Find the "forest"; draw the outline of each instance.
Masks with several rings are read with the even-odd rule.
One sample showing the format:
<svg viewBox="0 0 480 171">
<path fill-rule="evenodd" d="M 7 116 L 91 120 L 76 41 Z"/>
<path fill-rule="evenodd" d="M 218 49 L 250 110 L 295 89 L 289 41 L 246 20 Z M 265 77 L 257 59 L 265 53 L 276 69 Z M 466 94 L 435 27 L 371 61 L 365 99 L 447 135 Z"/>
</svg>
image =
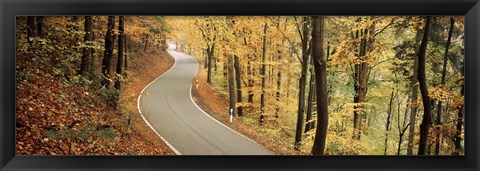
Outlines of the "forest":
<svg viewBox="0 0 480 171">
<path fill-rule="evenodd" d="M 228 101 L 228 109 L 235 109 L 233 113 L 249 126 L 255 127 L 257 131 L 283 145 L 306 154 L 311 153 L 315 155 L 456 155 L 463 154 L 463 105 L 464 101 L 463 70 L 464 48 L 463 17 L 455 16 L 342 16 L 323 16 L 319 17 L 303 16 L 198 16 L 194 17 L 164 17 L 171 30 L 171 38 L 177 45 L 177 49 L 197 57 L 206 73 L 206 81 L 216 91 Z"/>
<path fill-rule="evenodd" d="M 149 96 L 149 92 L 142 94 L 144 89 L 178 63 L 172 57 L 173 51 L 188 54 L 198 60 L 198 72 L 192 80 L 192 97 L 205 111 L 224 124 L 245 135 L 275 154 L 304 155 L 464 155 L 464 20 L 462 16 L 90 16 L 24 16 L 17 17 L 16 66 L 16 107 L 17 155 L 171 155 L 175 150 L 145 119 L 140 112 L 140 95 Z"/>
</svg>

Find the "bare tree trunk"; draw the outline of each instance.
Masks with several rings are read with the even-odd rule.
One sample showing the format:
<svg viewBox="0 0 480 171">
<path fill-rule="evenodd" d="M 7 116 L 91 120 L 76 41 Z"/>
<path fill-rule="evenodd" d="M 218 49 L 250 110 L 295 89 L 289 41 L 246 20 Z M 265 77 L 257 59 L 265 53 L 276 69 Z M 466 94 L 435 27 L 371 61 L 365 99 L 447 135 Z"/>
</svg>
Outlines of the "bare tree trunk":
<svg viewBox="0 0 480 171">
<path fill-rule="evenodd" d="M 327 66 L 326 59 L 323 52 L 324 46 L 323 47 L 325 22 L 323 16 L 313 16 L 312 18 L 313 22 L 312 39 L 313 40 L 312 53 L 314 61 L 315 74 L 315 78 L 318 107 L 317 108 L 318 117 L 317 121 L 318 125 L 316 131 L 314 143 L 311 151 L 313 155 L 324 155 L 325 149 L 326 140 L 328 124 L 328 106 L 327 102 L 328 98 L 327 89 L 327 72 L 326 70 Z"/>
<path fill-rule="evenodd" d="M 265 69 L 266 65 L 265 65 L 267 45 L 267 40 L 266 35 L 268 30 L 268 26 L 266 22 L 264 25 L 264 28 L 263 42 L 262 59 L 262 66 L 261 70 L 262 82 L 262 90 L 260 99 L 260 103 L 261 113 L 259 119 L 260 124 L 263 124 L 264 122 L 264 115 L 265 109 L 264 111 L 265 105 L 265 80 L 266 74 Z"/>
<path fill-rule="evenodd" d="M 312 71 L 313 69 L 311 67 L 310 72 L 311 74 L 309 84 L 309 91 L 307 99 L 307 104 L 306 119 L 305 130 L 304 132 L 306 133 L 311 130 L 313 129 L 313 111 L 312 113 L 313 107 L 313 100 L 315 91 L 314 76 L 315 78 L 313 71 Z"/>
<path fill-rule="evenodd" d="M 386 128 L 384 147 L 385 145 L 384 151 L 384 155 L 388 154 L 387 153 L 388 145 L 388 133 L 390 130 L 391 117 L 392 113 L 393 103 L 393 99 L 395 98 L 396 94 L 395 95 L 393 91 L 392 90 L 389 103 L 388 114 L 386 124 Z"/>
<path fill-rule="evenodd" d="M 90 64 L 91 52 L 91 48 L 89 47 L 84 47 L 83 50 L 83 55 L 81 61 L 80 75 L 85 76 L 86 76 L 86 74 L 90 72 L 90 67 L 89 69 Z M 91 44 L 90 42 L 92 39 L 92 17 L 90 16 L 85 16 L 84 29 L 85 33 L 84 38 L 84 42 L 86 45 L 90 45 Z"/>
<path fill-rule="evenodd" d="M 43 21 L 44 17 L 42 16 L 37 16 L 36 18 L 37 30 L 37 34 L 39 37 L 43 37 Z"/>
<path fill-rule="evenodd" d="M 207 77 L 207 83 L 212 84 L 211 73 L 212 65 L 213 56 L 214 54 L 215 44 L 214 44 L 208 48 L 207 49 L 208 60 Z"/>
<path fill-rule="evenodd" d="M 35 37 L 36 32 L 34 31 L 36 30 L 35 27 L 35 17 L 28 16 L 27 19 L 27 40 L 30 45 L 32 45 L 33 41 L 31 40 L 34 36 Z"/>
<path fill-rule="evenodd" d="M 228 74 L 228 79 L 229 97 L 229 105 L 230 109 L 229 110 L 229 114 L 233 116 L 235 115 L 236 104 L 235 103 L 235 87 L 234 68 L 234 64 L 233 58 L 234 58 L 233 54 L 227 54 L 228 62 L 227 66 Z M 230 16 L 227 16 L 226 19 L 227 24 L 229 31 L 231 28 L 231 26 L 233 21 Z"/>
<path fill-rule="evenodd" d="M 280 105 L 278 104 L 280 104 L 281 92 L 281 81 L 282 73 L 280 69 L 279 69 L 277 73 L 277 82 L 276 99 L 277 103 L 275 111 L 275 117 L 278 118 L 279 118 L 280 109 Z M 281 55 L 279 58 L 280 62 L 282 59 Z"/>
<path fill-rule="evenodd" d="M 118 45 L 118 57 L 117 61 L 116 74 L 117 76 L 115 84 L 115 88 L 119 90 L 121 89 L 121 80 L 120 76 L 122 75 L 123 69 L 122 69 L 124 49 L 124 16 L 119 16 L 119 24 L 118 28 L 119 32 Z"/>
<path fill-rule="evenodd" d="M 127 37 L 124 33 L 124 50 L 125 48 L 124 54 L 125 52 L 124 56 L 125 60 L 124 65 L 124 69 L 127 70 L 128 68 L 128 46 L 127 41 Z"/>
<path fill-rule="evenodd" d="M 457 155 L 461 154 L 461 149 L 462 151 L 461 144 L 461 140 L 462 140 L 461 136 L 463 123 L 464 111 L 464 105 L 463 105 L 458 109 L 457 118 L 456 131 L 454 137 L 455 152 L 452 154 Z M 461 93 L 463 99 L 464 96 L 464 80 L 462 80 L 461 89 Z M 464 76 L 464 66 L 463 64 L 461 71 L 461 74 L 463 78 Z"/>
<path fill-rule="evenodd" d="M 234 56 L 234 60 L 235 76 L 236 81 L 237 98 L 237 102 L 242 103 L 243 99 L 242 98 L 241 79 L 241 73 L 239 57 L 238 56 Z M 240 107 L 237 107 L 237 116 L 242 117 L 243 115 L 243 110 L 242 106 L 238 106 Z"/>
<path fill-rule="evenodd" d="M 102 63 L 102 73 L 104 77 L 103 82 L 102 80 L 102 85 L 109 89 L 110 85 L 110 81 L 111 82 L 109 73 L 111 61 L 113 56 L 113 31 L 115 23 L 115 16 L 108 16 L 107 32 L 106 33 L 105 40 L 105 44 L 104 57 Z"/>
<path fill-rule="evenodd" d="M 421 125 L 420 126 L 420 138 L 418 155 L 425 155 L 426 153 L 428 134 L 428 130 L 431 124 L 431 109 L 432 107 L 430 98 L 428 95 L 428 88 L 426 83 L 425 64 L 425 56 L 427 47 L 429 31 L 430 31 L 431 20 L 430 16 L 426 16 L 426 25 L 424 29 L 423 39 L 422 40 L 418 54 L 418 79 L 420 87 L 424 109 L 424 113 Z"/>
</svg>

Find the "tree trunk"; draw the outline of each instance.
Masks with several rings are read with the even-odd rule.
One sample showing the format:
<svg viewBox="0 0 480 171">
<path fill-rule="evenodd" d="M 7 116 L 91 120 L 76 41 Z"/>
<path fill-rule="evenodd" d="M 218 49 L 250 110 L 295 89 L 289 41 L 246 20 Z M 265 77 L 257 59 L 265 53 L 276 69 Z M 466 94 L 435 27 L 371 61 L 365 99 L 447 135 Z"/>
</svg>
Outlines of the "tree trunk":
<svg viewBox="0 0 480 171">
<path fill-rule="evenodd" d="M 389 103 L 388 114 L 386 124 L 386 128 L 384 147 L 385 147 L 384 150 L 384 155 L 388 154 L 387 153 L 388 145 L 388 133 L 390 130 L 390 126 L 392 113 L 393 103 L 393 99 L 395 98 L 396 94 L 395 95 L 393 91 L 392 90 Z"/>
<path fill-rule="evenodd" d="M 125 51 L 123 52 L 125 52 L 124 56 L 125 60 L 124 65 L 124 69 L 127 70 L 128 66 L 128 54 L 127 56 L 128 52 L 127 36 L 124 34 L 124 47 Z"/>
<path fill-rule="evenodd" d="M 92 48 L 88 47 L 91 43 L 90 42 L 92 39 L 92 17 L 90 16 L 85 16 L 84 29 L 85 33 L 84 38 L 84 42 L 87 47 L 84 47 L 83 50 L 83 55 L 81 61 L 80 75 L 85 76 L 86 76 L 86 74 L 90 72 L 90 67 L 89 69 L 90 63 L 91 53 L 91 49 Z"/>
<path fill-rule="evenodd" d="M 118 55 L 116 71 L 116 77 L 115 88 L 118 90 L 122 89 L 121 88 L 121 78 L 123 70 L 122 67 L 123 62 L 124 46 L 124 16 L 119 16 L 119 24 L 118 28 L 119 32 L 118 41 Z"/>
<path fill-rule="evenodd" d="M 35 31 L 35 17 L 28 16 L 27 19 L 27 40 L 30 45 L 31 46 L 33 42 L 31 39 L 34 37 L 35 37 L 36 32 Z"/>
<path fill-rule="evenodd" d="M 110 69 L 111 62 L 113 55 L 113 31 L 115 23 L 115 16 L 108 16 L 107 32 L 106 33 L 105 40 L 105 44 L 104 57 L 102 63 L 102 73 L 104 77 L 103 82 L 102 80 L 102 85 L 106 87 L 106 88 L 110 88 L 110 83 L 111 81 L 109 73 Z"/>
<path fill-rule="evenodd" d="M 464 111 L 464 105 L 463 105 L 458 109 L 457 118 L 456 131 L 454 137 L 455 152 L 452 154 L 457 155 L 461 154 L 461 149 L 462 151 L 461 144 L 461 140 L 462 140 L 461 136 L 463 123 Z M 461 93 L 463 99 L 464 97 L 464 80 L 462 80 L 461 89 Z M 461 74 L 464 79 L 464 65 L 461 70 Z"/>
<path fill-rule="evenodd" d="M 228 62 L 227 66 L 228 74 L 228 79 L 229 97 L 230 106 L 229 113 L 230 114 L 233 116 L 235 115 L 236 104 L 235 103 L 235 87 L 234 68 L 234 58 L 233 54 L 227 54 Z M 230 16 L 227 16 L 226 19 L 227 25 L 229 30 L 231 29 L 232 21 L 233 21 Z"/>
<path fill-rule="evenodd" d="M 234 56 L 234 60 L 235 76 L 236 74 L 235 78 L 237 94 L 237 101 L 238 103 L 242 103 L 243 99 L 242 98 L 241 81 L 241 72 L 239 58 L 238 56 Z M 243 115 L 243 110 L 242 106 L 238 106 L 240 107 L 237 107 L 237 116 L 242 117 Z"/>
<path fill-rule="evenodd" d="M 295 149 L 299 150 L 301 143 L 303 135 L 303 131 L 305 107 L 305 95 L 306 79 L 308 67 L 309 56 L 307 52 L 308 50 L 309 32 L 308 27 L 310 24 L 308 17 L 304 17 L 303 20 L 304 20 L 303 25 L 303 29 L 302 46 L 302 65 L 301 76 L 299 82 L 299 88 L 297 118 L 296 132 L 295 139 Z"/>
<path fill-rule="evenodd" d="M 276 99 L 277 103 L 275 111 L 275 118 L 279 118 L 280 109 L 280 105 L 281 89 L 281 82 L 282 74 L 281 69 L 278 69 L 277 76 L 277 82 Z M 282 57 L 280 55 L 279 60 L 282 61 Z"/>
<path fill-rule="evenodd" d="M 261 91 L 262 89 L 260 100 L 260 105 L 261 113 L 259 119 L 260 124 L 263 124 L 264 122 L 264 115 L 265 109 L 264 111 L 265 105 L 265 81 L 266 73 L 265 69 L 266 65 L 265 65 L 267 45 L 267 39 L 266 35 L 268 30 L 268 26 L 266 22 L 264 25 L 264 28 L 263 42 L 262 59 L 262 66 L 261 70 L 262 84 Z"/>
<path fill-rule="evenodd" d="M 312 113 L 313 107 L 313 96 L 315 91 L 314 90 L 315 85 L 314 82 L 314 74 L 311 67 L 310 73 L 311 73 L 309 84 L 309 91 L 307 99 L 307 104 L 306 119 L 305 130 L 304 132 L 306 133 L 312 129 L 313 129 L 313 111 Z"/>
<path fill-rule="evenodd" d="M 36 16 L 37 31 L 37 35 L 40 37 L 44 36 L 43 35 L 43 21 L 44 17 L 42 16 L 38 16 L 37 18 Z"/>
<path fill-rule="evenodd" d="M 428 41 L 428 37 L 430 29 L 431 21 L 430 16 L 427 16 L 426 19 L 426 25 L 425 25 L 423 37 L 418 54 L 418 79 L 421 92 L 423 105 L 424 109 L 424 113 L 421 125 L 420 126 L 420 138 L 418 155 L 425 155 L 426 153 L 428 134 L 429 128 L 431 124 L 431 101 L 428 95 L 428 88 L 426 83 L 425 62 L 425 57 Z"/>
<path fill-rule="evenodd" d="M 312 50 L 313 59 L 314 59 L 315 78 L 317 98 L 318 105 L 317 110 L 317 126 L 314 143 L 311 151 L 313 155 L 324 155 L 326 140 L 328 124 L 328 108 L 327 101 L 328 97 L 327 90 L 327 70 L 326 72 L 327 65 L 326 60 L 323 53 L 324 45 L 323 47 L 324 35 L 324 16 L 313 16 L 312 19 L 313 19 L 312 42 L 313 43 Z"/>
<path fill-rule="evenodd" d="M 207 83 L 212 84 L 211 74 L 212 64 L 213 57 L 215 45 L 214 43 L 212 46 L 207 48 L 208 61 L 207 76 Z"/>
<path fill-rule="evenodd" d="M 446 70 L 448 59 L 449 46 L 450 46 L 452 34 L 453 32 L 454 23 L 454 19 L 452 16 L 450 19 L 450 25 L 449 29 L 448 36 L 445 48 L 445 52 L 444 56 L 442 73 L 441 82 L 441 86 L 443 89 L 445 84 L 446 78 Z M 436 129 L 440 129 L 441 124 L 442 104 L 442 100 L 439 100 L 437 107 L 436 123 L 438 128 Z M 436 135 L 435 154 L 435 155 L 439 155 L 440 147 L 440 143 L 441 133 L 438 132 Z"/>
<path fill-rule="evenodd" d="M 208 53 L 206 48 L 205 51 L 204 49 L 202 53 L 204 57 L 204 69 L 207 69 L 208 67 L 208 60 L 209 62 L 208 57 Z"/>
<path fill-rule="evenodd" d="M 145 35 L 145 39 L 144 52 L 148 51 L 147 50 L 149 41 L 149 35 L 147 34 Z M 176 50 L 178 51 L 178 46 L 177 44 Z"/>
<path fill-rule="evenodd" d="M 411 87 L 411 102 L 410 125 L 409 131 L 407 155 L 413 155 L 414 138 L 415 132 L 416 123 L 417 105 L 419 104 L 416 104 L 418 97 L 418 78 L 417 80 L 418 74 L 418 56 L 414 55 L 414 61 L 413 76 L 412 76 L 410 85 Z M 416 35 L 415 41 L 415 45 L 418 46 L 420 43 L 422 33 L 420 29 L 418 29 Z M 417 49 L 416 47 L 415 51 L 419 51 Z"/>
</svg>

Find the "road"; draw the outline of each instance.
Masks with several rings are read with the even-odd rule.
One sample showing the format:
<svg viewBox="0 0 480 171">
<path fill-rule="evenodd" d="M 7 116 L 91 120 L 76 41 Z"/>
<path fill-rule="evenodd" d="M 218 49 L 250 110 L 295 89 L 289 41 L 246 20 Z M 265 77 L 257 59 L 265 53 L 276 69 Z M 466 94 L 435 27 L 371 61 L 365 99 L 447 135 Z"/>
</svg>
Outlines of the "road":
<svg viewBox="0 0 480 171">
<path fill-rule="evenodd" d="M 168 53 L 175 59 L 175 64 L 165 73 L 145 87 L 138 99 L 138 107 L 142 116 L 147 123 L 167 144 L 177 155 L 273 155 L 273 153 L 246 137 L 231 129 L 214 119 L 199 108 L 192 99 L 191 92 L 191 84 L 198 68 L 198 62 L 191 56 L 168 49 Z"/>
</svg>

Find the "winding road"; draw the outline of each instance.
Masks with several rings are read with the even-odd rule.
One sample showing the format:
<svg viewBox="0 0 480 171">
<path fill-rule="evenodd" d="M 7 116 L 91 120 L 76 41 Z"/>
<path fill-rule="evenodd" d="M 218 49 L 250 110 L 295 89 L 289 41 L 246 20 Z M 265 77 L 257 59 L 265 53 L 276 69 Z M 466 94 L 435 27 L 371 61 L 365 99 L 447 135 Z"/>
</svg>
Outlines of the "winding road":
<svg viewBox="0 0 480 171">
<path fill-rule="evenodd" d="M 138 108 L 143 118 L 147 123 L 156 133 L 177 155 L 273 155 L 273 153 L 246 137 L 224 125 L 207 114 L 196 105 L 192 98 L 191 91 L 192 87 L 191 83 L 198 69 L 198 63 L 196 59 L 191 56 L 168 49 L 168 53 L 175 59 L 175 63 L 169 70 L 145 87 L 138 98 Z"/>
</svg>

